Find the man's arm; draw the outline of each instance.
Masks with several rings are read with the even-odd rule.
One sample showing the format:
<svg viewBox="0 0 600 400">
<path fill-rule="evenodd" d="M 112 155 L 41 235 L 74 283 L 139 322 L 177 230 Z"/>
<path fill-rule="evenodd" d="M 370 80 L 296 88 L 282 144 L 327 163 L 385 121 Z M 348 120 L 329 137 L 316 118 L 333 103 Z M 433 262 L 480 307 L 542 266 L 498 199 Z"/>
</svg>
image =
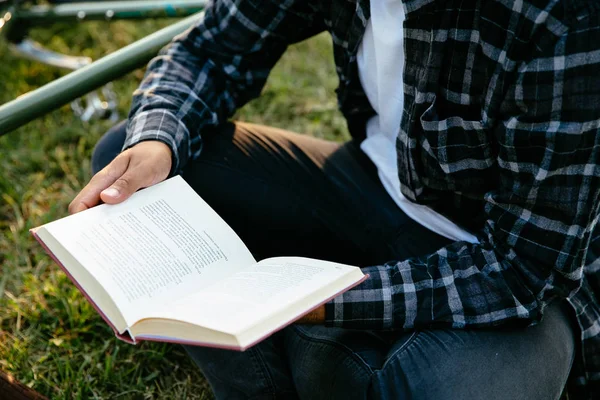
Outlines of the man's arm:
<svg viewBox="0 0 600 400">
<path fill-rule="evenodd" d="M 204 18 L 195 26 L 174 40 L 149 64 L 145 78 L 134 94 L 127 130 L 127 137 L 124 148 L 128 148 L 144 140 L 158 140 L 168 145 L 173 153 L 173 172 L 180 170 L 188 161 L 198 156 L 202 147 L 201 134 L 226 121 L 238 108 L 259 95 L 272 68 L 289 44 L 305 39 L 324 30 L 323 21 L 305 0 L 216 0 L 207 8 Z"/>
<path fill-rule="evenodd" d="M 579 289 L 589 239 L 597 222 L 600 197 L 600 60 L 598 45 L 600 41 L 600 19 L 597 15 L 578 20 L 572 28 L 547 46 L 529 62 L 519 65 L 503 106 L 503 117 L 491 133 L 498 145 L 499 186 L 484 195 L 487 222 L 478 236 L 480 243 L 455 242 L 427 256 L 366 268 L 370 279 L 326 304 L 326 325 L 352 328 L 379 329 L 389 328 L 410 329 L 434 325 L 459 328 L 493 326 L 508 322 L 526 324 L 534 323 L 540 319 L 545 305 L 555 297 L 566 298 Z"/>
<path fill-rule="evenodd" d="M 101 200 L 112 204 L 122 202 L 139 189 L 155 184 L 180 171 L 188 161 L 197 157 L 202 149 L 202 135 L 222 123 L 246 102 L 259 95 L 271 69 L 289 44 L 305 39 L 324 30 L 324 21 L 306 0 L 216 0 L 207 7 L 204 18 L 162 50 L 159 56 L 150 62 L 144 80 L 134 94 L 127 130 L 124 152 L 94 177 L 70 204 L 69 212 L 76 213 L 97 205 Z"/>
</svg>

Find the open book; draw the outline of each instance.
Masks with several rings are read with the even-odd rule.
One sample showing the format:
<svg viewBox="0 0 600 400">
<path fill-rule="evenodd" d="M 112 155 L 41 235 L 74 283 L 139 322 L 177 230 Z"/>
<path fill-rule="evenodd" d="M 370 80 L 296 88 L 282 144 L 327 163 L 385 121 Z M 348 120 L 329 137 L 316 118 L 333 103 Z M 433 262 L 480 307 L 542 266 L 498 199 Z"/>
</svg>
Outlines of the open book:
<svg viewBox="0 0 600 400">
<path fill-rule="evenodd" d="M 242 241 L 220 216 L 207 205 L 181 177 L 177 176 L 139 192 L 123 203 L 116 205 L 102 205 L 32 229 L 32 233 L 90 301 L 120 339 L 133 343 L 142 340 L 173 342 L 243 350 L 258 342 L 346 290 L 367 279 L 358 267 L 299 257 L 279 257 L 256 261 Z"/>
</svg>

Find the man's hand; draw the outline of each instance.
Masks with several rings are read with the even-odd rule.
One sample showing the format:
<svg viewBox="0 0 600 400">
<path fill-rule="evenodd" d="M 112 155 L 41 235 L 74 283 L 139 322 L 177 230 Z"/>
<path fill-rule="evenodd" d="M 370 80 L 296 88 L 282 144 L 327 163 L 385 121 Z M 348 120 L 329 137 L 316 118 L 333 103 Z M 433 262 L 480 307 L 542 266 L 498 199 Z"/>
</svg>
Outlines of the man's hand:
<svg viewBox="0 0 600 400">
<path fill-rule="evenodd" d="M 172 167 L 172 156 L 171 149 L 164 143 L 157 141 L 144 141 L 121 153 L 107 166 L 95 175 L 91 180 L 69 205 L 69 212 L 73 214 L 98 205 L 102 201 L 109 204 L 120 203 L 129 197 L 139 189 L 151 186 L 166 179 Z"/>
</svg>

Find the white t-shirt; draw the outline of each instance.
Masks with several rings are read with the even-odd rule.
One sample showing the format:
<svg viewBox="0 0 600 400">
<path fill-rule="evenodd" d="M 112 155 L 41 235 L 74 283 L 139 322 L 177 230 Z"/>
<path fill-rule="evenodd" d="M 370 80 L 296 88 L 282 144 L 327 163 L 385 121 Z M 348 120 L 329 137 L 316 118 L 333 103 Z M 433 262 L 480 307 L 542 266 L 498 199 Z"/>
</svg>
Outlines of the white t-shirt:
<svg viewBox="0 0 600 400">
<path fill-rule="evenodd" d="M 452 240 L 460 240 L 477 243 L 475 236 L 461 228 L 445 217 L 426 206 L 412 203 L 401 193 L 397 162 L 396 139 L 399 133 L 404 102 L 403 83 L 404 58 L 403 33 L 403 22 L 406 14 L 401 0 L 371 0 L 371 16 L 358 51 L 357 58 L 360 81 L 371 105 L 377 114 L 367 122 L 366 131 L 367 138 L 361 143 L 361 148 L 376 166 L 380 180 L 387 191 L 405 214 L 425 227 Z"/>
</svg>

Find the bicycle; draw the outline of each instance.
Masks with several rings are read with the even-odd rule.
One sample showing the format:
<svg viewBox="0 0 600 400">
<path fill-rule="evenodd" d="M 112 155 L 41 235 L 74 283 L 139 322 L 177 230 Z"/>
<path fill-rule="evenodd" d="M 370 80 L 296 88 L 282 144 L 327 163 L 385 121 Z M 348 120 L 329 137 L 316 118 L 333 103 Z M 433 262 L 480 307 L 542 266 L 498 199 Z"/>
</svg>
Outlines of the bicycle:
<svg viewBox="0 0 600 400">
<path fill-rule="evenodd" d="M 70 74 L 60 79 L 4 105 L 0 106 L 0 136 L 37 117 L 70 101 L 74 112 L 84 121 L 100 118 L 118 121 L 116 96 L 111 86 L 111 81 L 138 67 L 143 66 L 156 52 L 176 35 L 186 29 L 198 17 L 194 15 L 203 10 L 207 0 L 175 0 L 167 2 L 160 0 L 98 0 L 83 2 L 76 0 L 51 0 L 47 3 L 40 4 L 30 0 L 0 0 L 0 36 L 8 41 L 10 49 L 18 55 L 51 66 L 77 72 L 85 70 L 84 74 Z M 81 23 L 86 21 L 101 20 L 109 21 L 166 18 L 180 18 L 188 16 L 188 18 L 103 58 L 100 64 L 95 63 L 88 57 L 75 56 L 58 53 L 47 49 L 42 45 L 28 38 L 28 33 L 31 28 L 61 22 L 74 22 Z M 39 96 L 50 96 L 47 100 Z M 61 88 L 55 82 L 65 86 Z M 61 80 L 70 77 L 65 81 Z"/>
</svg>

